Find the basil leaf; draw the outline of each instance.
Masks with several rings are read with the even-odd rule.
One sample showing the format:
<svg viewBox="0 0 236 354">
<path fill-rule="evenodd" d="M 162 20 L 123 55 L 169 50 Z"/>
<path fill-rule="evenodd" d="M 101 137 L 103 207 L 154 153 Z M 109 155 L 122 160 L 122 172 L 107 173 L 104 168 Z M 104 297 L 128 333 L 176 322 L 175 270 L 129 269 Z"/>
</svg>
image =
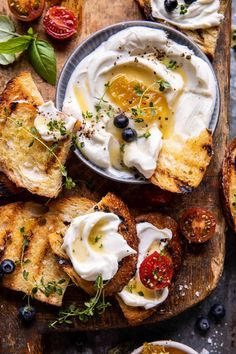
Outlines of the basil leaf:
<svg viewBox="0 0 236 354">
<path fill-rule="evenodd" d="M 16 58 L 15 54 L 0 54 L 0 65 L 8 65 L 12 63 L 16 60 Z"/>
<path fill-rule="evenodd" d="M 29 46 L 31 41 L 32 41 L 32 37 L 30 36 L 25 35 L 14 38 L 12 38 L 5 42 L 0 42 L 0 53 L 8 54 L 12 54 L 22 52 L 26 50 Z"/>
<path fill-rule="evenodd" d="M 47 42 L 43 40 L 37 40 L 35 39 L 31 44 L 27 51 L 29 58 L 29 60 L 31 64 L 37 73 L 44 79 L 48 82 L 53 85 L 55 85 L 56 81 L 56 58 L 54 50 L 52 46 Z"/>
<path fill-rule="evenodd" d="M 15 32 L 15 27 L 13 23 L 9 18 L 8 16 L 1 15 L 0 18 L 0 42 L 4 42 L 7 41 L 12 38 L 16 36 L 18 35 Z"/>
</svg>

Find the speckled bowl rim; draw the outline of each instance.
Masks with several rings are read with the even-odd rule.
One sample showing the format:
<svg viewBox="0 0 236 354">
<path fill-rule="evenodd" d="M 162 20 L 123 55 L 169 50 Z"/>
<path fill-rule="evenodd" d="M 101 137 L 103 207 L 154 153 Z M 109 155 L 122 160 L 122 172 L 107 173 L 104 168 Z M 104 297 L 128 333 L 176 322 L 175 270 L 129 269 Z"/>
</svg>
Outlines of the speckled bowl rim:
<svg viewBox="0 0 236 354">
<path fill-rule="evenodd" d="M 56 102 L 56 106 L 60 111 L 62 108 L 65 96 L 67 85 L 73 72 L 78 64 L 101 44 L 113 35 L 129 27 L 139 26 L 163 30 L 167 33 L 169 38 L 178 43 L 184 45 L 193 50 L 194 54 L 206 61 L 210 67 L 216 83 L 216 97 L 215 108 L 208 128 L 214 133 L 218 122 L 220 110 L 220 93 L 218 81 L 212 65 L 208 58 L 198 46 L 189 37 L 167 25 L 146 21 L 129 21 L 125 22 L 122 22 L 108 26 L 97 31 L 80 43 L 72 52 L 65 63 L 60 74 L 57 84 L 55 102 Z M 92 170 L 104 177 L 121 183 L 136 184 L 148 184 L 150 183 L 147 179 L 129 178 L 121 178 L 108 172 L 105 170 L 95 165 L 84 156 L 78 148 L 75 153 L 80 160 Z"/>
<path fill-rule="evenodd" d="M 184 344 L 177 342 L 169 340 L 165 340 L 161 341 L 155 341 L 150 343 L 154 345 L 166 346 L 184 351 L 187 354 L 198 354 L 195 350 Z M 140 347 L 134 350 L 131 354 L 141 354 L 141 352 L 143 348 L 143 346 Z"/>
</svg>

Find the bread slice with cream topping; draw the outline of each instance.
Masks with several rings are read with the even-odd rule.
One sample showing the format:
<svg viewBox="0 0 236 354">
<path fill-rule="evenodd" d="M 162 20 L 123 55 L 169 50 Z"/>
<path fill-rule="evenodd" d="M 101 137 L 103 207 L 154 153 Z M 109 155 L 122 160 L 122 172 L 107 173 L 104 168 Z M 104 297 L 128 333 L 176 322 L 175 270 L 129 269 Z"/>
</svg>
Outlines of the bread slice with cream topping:
<svg viewBox="0 0 236 354">
<path fill-rule="evenodd" d="M 124 237 L 130 247 L 137 251 L 138 241 L 136 233 L 135 222 L 126 205 L 117 197 L 113 193 L 109 193 L 98 203 L 96 203 L 84 198 L 73 197 L 69 198 L 61 199 L 52 203 L 50 209 L 50 215 L 52 228 L 49 237 L 49 242 L 57 260 L 64 270 L 76 284 L 89 294 L 93 295 L 95 291 L 93 286 L 95 282 L 82 279 L 75 271 L 69 258 L 62 248 L 63 240 L 63 236 L 65 233 L 73 218 L 91 212 L 102 211 L 107 212 L 111 212 L 117 215 L 122 221 L 119 226 L 118 232 Z M 110 281 L 108 281 L 104 288 L 106 296 L 110 296 L 120 291 L 128 282 L 135 272 L 136 269 L 137 255 L 133 254 L 123 258 L 120 263 L 118 271 Z"/>
<path fill-rule="evenodd" d="M 70 279 L 57 262 L 48 243 L 47 230 L 49 226 L 46 217 L 47 208 L 39 204 L 28 202 L 17 202 L 0 207 L 1 220 L 0 229 L 0 262 L 6 259 L 10 259 L 15 262 L 16 266 L 15 270 L 10 274 L 4 275 L 2 282 L 3 286 L 11 290 L 20 291 L 32 296 L 36 299 L 45 303 L 61 307 L 64 294 Z"/>
<path fill-rule="evenodd" d="M 34 126 L 34 120 L 37 114 L 37 106 L 43 104 L 43 100 L 29 72 L 23 72 L 8 82 L 0 97 L 0 132 L 1 136 L 0 153 L 0 170 L 6 174 L 8 178 L 18 186 L 28 189 L 32 193 L 51 198 L 57 197 L 62 187 L 62 175 L 61 168 L 65 162 L 69 151 L 71 140 L 71 136 L 56 143 L 42 141 Z M 50 148 L 54 151 L 55 155 L 51 153 Z"/>
<path fill-rule="evenodd" d="M 192 30 L 181 29 L 177 26 L 172 26 L 177 28 L 184 33 L 190 37 L 195 43 L 199 45 L 204 52 L 211 58 L 214 57 L 216 46 L 217 41 L 220 29 L 220 26 L 217 26 L 208 28 Z M 152 17 L 152 11 L 151 0 L 136 0 L 144 12 L 145 16 L 152 21 L 161 22 L 171 25 L 171 24 L 161 18 L 157 19 Z M 227 0 L 220 0 L 220 8 L 219 12 L 223 14 L 225 13 L 227 6 L 230 2 Z M 164 4 L 164 0 L 163 1 Z"/>
<path fill-rule="evenodd" d="M 182 259 L 182 250 L 181 243 L 179 235 L 179 230 L 178 225 L 175 220 L 168 216 L 163 214 L 157 213 L 147 213 L 139 216 L 135 218 L 136 223 L 140 223 L 147 222 L 153 225 L 159 229 L 164 229 L 166 228 L 172 230 L 172 238 L 169 242 L 166 248 L 166 254 L 172 259 L 174 271 L 174 278 L 176 275 L 180 267 Z M 132 325 L 137 325 L 147 318 L 153 315 L 156 311 L 158 307 L 154 307 L 146 310 L 142 307 L 135 307 L 126 305 L 118 294 L 116 298 L 127 321 Z"/>
</svg>

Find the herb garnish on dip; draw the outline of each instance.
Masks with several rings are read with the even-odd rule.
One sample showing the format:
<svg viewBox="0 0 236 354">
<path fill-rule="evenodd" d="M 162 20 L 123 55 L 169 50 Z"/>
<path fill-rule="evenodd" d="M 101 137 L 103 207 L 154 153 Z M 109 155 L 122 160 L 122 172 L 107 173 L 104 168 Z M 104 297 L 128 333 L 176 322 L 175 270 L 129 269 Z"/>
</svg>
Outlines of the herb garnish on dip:
<svg viewBox="0 0 236 354">
<path fill-rule="evenodd" d="M 214 109 L 216 93 L 216 83 L 210 67 L 205 61 L 198 57 L 188 48 L 169 39 L 164 31 L 145 27 L 138 27 L 134 26 L 121 31 L 112 36 L 89 55 L 82 60 L 76 68 L 69 81 L 63 106 L 64 112 L 72 115 L 82 122 L 81 128 L 78 134 L 79 145 L 84 156 L 94 164 L 120 178 L 131 178 L 138 172 L 146 178 L 151 178 L 156 168 L 163 141 L 177 136 L 184 140 L 197 136 L 208 127 Z M 118 121 L 122 117 L 125 122 L 125 126 Z"/>
</svg>

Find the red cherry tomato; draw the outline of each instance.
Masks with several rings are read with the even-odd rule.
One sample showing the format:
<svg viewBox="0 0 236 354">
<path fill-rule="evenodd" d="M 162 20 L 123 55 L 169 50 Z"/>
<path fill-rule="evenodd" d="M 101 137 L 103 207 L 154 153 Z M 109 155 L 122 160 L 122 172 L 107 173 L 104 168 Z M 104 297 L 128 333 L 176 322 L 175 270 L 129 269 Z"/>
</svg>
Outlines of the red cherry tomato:
<svg viewBox="0 0 236 354">
<path fill-rule="evenodd" d="M 182 234 L 186 237 L 189 242 L 198 243 L 202 243 L 207 241 L 214 235 L 216 225 L 216 221 L 213 215 L 210 211 L 200 208 L 190 208 L 185 210 L 182 215 L 180 219 L 180 226 Z"/>
<path fill-rule="evenodd" d="M 8 2 L 10 10 L 14 16 L 20 20 L 25 21 L 31 21 L 41 16 L 45 6 L 45 0 L 8 0 Z"/>
<path fill-rule="evenodd" d="M 139 273 L 140 279 L 143 285 L 148 288 L 154 290 L 160 290 L 170 285 L 173 275 L 173 266 L 171 258 L 160 254 L 156 251 L 144 259 L 139 268 Z"/>
<path fill-rule="evenodd" d="M 50 8 L 49 9 L 44 18 L 43 24 L 44 24 L 45 31 L 51 36 L 57 39 L 66 39 L 70 37 L 75 33 L 77 32 L 77 30 L 78 22 L 76 17 L 72 11 L 64 7 L 60 6 L 54 6 Z"/>
</svg>

